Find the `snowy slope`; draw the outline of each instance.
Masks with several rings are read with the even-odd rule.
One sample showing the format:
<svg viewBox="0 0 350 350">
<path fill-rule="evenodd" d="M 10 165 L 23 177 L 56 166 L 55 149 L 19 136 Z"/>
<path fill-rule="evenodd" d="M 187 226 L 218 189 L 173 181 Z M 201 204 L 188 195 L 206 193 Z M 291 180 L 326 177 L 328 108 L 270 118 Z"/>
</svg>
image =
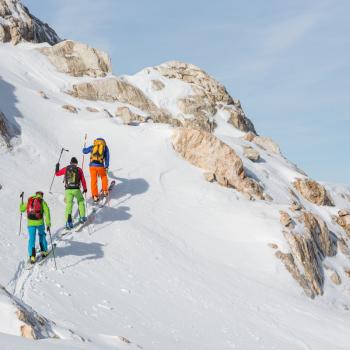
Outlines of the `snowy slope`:
<svg viewBox="0 0 350 350">
<path fill-rule="evenodd" d="M 350 318 L 348 308 L 350 304 L 349 283 L 343 275 L 344 284 L 337 286 L 327 283 L 324 296 L 313 300 L 306 297 L 267 244 L 276 243 L 283 250 L 288 250 L 279 221 L 279 211 L 289 205 L 288 184 L 296 177 L 302 176 L 295 167 L 282 157 L 270 155 L 259 148 L 265 162 L 253 163 L 244 159 L 245 167 L 265 183 L 266 192 L 274 198 L 273 202 L 251 202 L 235 191 L 204 181 L 201 170 L 191 166 L 173 152 L 170 140 L 172 128 L 159 124 L 142 124 L 136 127 L 121 125 L 116 118 L 109 118 L 104 112 L 90 113 L 84 109 L 88 106 L 115 111 L 115 104 L 75 100 L 65 93 L 73 83 L 86 80 L 74 78 L 58 73 L 37 50 L 38 45 L 22 44 L 17 47 L 4 44 L 0 46 L 0 109 L 17 126 L 18 134 L 12 152 L 2 152 L 0 164 L 0 206 L 2 214 L 0 229 L 0 281 L 11 293 L 56 324 L 55 331 L 61 339 L 52 339 L 35 342 L 12 336 L 13 332 L 0 333 L 0 349 L 155 349 L 198 349 L 202 350 L 223 349 L 348 349 Z M 39 189 L 43 190 L 52 211 L 54 240 L 58 240 L 58 235 L 64 224 L 64 189 L 60 180 L 56 178 L 52 196 L 48 190 L 60 149 L 64 147 L 70 150 L 61 163 L 65 165 L 73 155 L 81 159 L 81 150 L 85 132 L 90 142 L 96 137 L 103 136 L 107 141 L 111 151 L 110 179 L 115 179 L 117 183 L 109 206 L 98 212 L 91 235 L 87 229 L 58 241 L 57 256 L 58 271 L 54 270 L 53 261 L 29 271 L 24 269 L 27 239 L 25 234 L 18 236 L 18 208 L 20 191 L 25 191 L 26 197 Z M 218 115 L 219 126 L 215 134 L 241 154 L 241 133 L 223 121 L 225 116 Z M 338 229 L 329 219 L 339 208 L 319 207 L 319 213 L 336 233 Z M 339 194 L 350 189 L 333 187 L 332 194 L 339 207 L 350 206 Z M 344 256 L 329 258 L 330 264 L 350 266 Z M 81 109 L 78 114 L 71 114 L 60 107 L 65 104 L 73 104 Z M 179 85 L 168 86 L 169 91 L 180 94 Z M 136 84 L 141 75 L 127 78 Z M 159 96 L 159 105 L 166 104 L 165 96 Z M 37 93 L 42 90 L 50 99 L 44 99 Z M 0 324 L 7 320 L 0 315 Z"/>
</svg>

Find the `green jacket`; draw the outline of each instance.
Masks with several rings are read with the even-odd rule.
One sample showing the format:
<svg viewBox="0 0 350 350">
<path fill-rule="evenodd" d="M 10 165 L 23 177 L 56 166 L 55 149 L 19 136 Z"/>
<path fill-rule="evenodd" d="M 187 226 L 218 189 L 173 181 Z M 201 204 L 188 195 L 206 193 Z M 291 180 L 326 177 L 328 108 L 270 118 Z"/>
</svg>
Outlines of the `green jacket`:
<svg viewBox="0 0 350 350">
<path fill-rule="evenodd" d="M 46 225 L 50 227 L 51 226 L 51 222 L 50 211 L 48 206 L 46 202 L 43 199 L 42 204 L 43 208 L 43 212 L 45 219 Z M 44 225 L 44 219 L 34 220 L 32 220 L 28 219 L 28 225 L 29 227 L 34 226 L 39 226 Z M 26 212 L 28 202 L 26 203 L 21 203 L 20 206 L 20 212 Z M 42 196 L 40 195 L 35 195 L 34 198 L 42 198 Z"/>
</svg>

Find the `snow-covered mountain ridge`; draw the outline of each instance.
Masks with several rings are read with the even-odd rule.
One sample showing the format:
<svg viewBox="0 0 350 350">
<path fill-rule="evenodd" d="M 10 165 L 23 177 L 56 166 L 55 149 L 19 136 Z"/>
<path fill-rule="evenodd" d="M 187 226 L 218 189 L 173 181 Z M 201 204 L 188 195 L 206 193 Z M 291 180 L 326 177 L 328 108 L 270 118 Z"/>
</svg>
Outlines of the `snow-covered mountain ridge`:
<svg viewBox="0 0 350 350">
<path fill-rule="evenodd" d="M 37 43 L 46 42 L 53 44 L 59 43 L 60 39 L 54 30 L 34 16 L 29 11 L 19 0 L 0 0 L 0 42 L 11 42 L 14 44 L 24 41 L 35 42 Z"/>
<path fill-rule="evenodd" d="M 0 282 L 8 291 L 0 294 L 0 349 L 82 349 L 274 349 L 347 349 L 350 303 L 349 218 L 350 188 L 314 182 L 282 156 L 278 146 L 272 140 L 257 135 L 253 124 L 245 115 L 239 101 L 231 96 L 221 84 L 194 65 L 174 61 L 148 68 L 132 76 L 117 77 L 111 73 L 109 60 L 98 50 L 68 41 L 52 49 L 46 44 L 0 44 L 0 128 L 3 139 L 1 146 L 0 207 L 4 213 L 0 228 Z M 70 150 L 61 163 L 66 164 L 72 155 L 80 158 L 85 132 L 90 142 L 96 137 L 104 136 L 111 150 L 110 178 L 117 181 L 109 206 L 99 211 L 91 229 L 59 239 L 64 222 L 63 184 L 56 179 L 52 196 L 48 190 L 60 149 L 64 147 Z M 43 189 L 53 217 L 53 237 L 57 244 L 58 271 L 54 270 L 52 260 L 29 271 L 24 268 L 26 257 L 26 233 L 18 237 L 19 195 L 23 189 L 27 197 L 38 189 Z M 35 335 L 40 341 L 24 340 L 19 337 L 22 325 L 34 326 L 18 319 L 16 310 L 20 306 L 44 319 L 45 329 Z"/>
</svg>

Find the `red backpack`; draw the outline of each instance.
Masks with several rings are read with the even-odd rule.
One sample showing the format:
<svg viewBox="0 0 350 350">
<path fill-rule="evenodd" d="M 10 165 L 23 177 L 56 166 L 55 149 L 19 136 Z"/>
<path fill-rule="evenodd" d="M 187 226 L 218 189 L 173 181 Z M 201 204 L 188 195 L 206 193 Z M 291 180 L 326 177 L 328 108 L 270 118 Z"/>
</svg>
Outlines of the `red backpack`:
<svg viewBox="0 0 350 350">
<path fill-rule="evenodd" d="M 27 208 L 27 215 L 28 219 L 33 220 L 39 220 L 43 218 L 43 208 L 42 204 L 43 200 L 42 198 L 34 197 L 30 197 L 28 201 Z"/>
</svg>

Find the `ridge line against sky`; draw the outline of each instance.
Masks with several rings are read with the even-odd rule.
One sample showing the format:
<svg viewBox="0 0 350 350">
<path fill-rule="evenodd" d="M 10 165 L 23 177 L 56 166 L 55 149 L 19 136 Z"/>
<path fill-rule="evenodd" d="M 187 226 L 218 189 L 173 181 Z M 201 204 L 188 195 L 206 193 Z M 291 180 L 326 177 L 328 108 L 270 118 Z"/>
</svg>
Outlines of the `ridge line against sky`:
<svg viewBox="0 0 350 350">
<path fill-rule="evenodd" d="M 275 0 L 242 2 L 234 0 L 221 0 L 207 4 L 197 0 L 159 1 L 148 2 L 113 0 L 102 0 L 98 1 L 80 0 L 71 1 L 65 0 L 22 0 L 34 15 L 50 24 L 62 38 L 79 40 L 106 51 L 111 55 L 115 74 L 133 74 L 145 67 L 156 65 L 169 60 L 180 60 L 198 65 L 226 86 L 232 96 L 241 100 L 244 109 L 255 125 L 259 134 L 271 137 L 280 144 L 283 154 L 317 180 L 344 183 L 349 183 L 350 165 L 348 159 L 350 120 L 348 105 L 350 93 L 350 45 L 348 13 L 350 13 L 350 2 L 343 0 L 279 1 Z"/>
</svg>

